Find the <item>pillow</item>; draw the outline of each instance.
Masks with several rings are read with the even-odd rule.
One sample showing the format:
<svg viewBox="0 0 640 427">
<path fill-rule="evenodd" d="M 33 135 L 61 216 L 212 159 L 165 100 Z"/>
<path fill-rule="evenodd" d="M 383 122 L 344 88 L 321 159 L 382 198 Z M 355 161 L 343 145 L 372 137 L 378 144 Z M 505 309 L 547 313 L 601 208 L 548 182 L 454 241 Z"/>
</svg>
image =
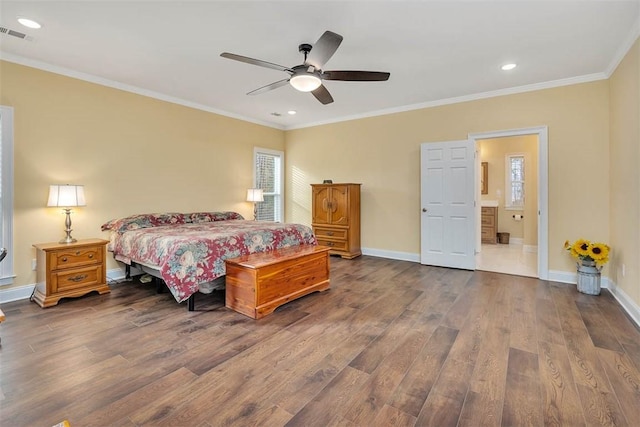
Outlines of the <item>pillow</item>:
<svg viewBox="0 0 640 427">
<path fill-rule="evenodd" d="M 228 211 L 223 212 L 197 212 L 193 213 L 185 214 L 185 222 L 190 223 L 188 222 L 195 223 L 210 222 L 228 220 L 243 220 L 244 218 L 239 213 Z"/>
<path fill-rule="evenodd" d="M 119 219 L 111 220 L 101 226 L 102 231 L 109 230 L 120 233 L 129 230 L 152 227 L 185 223 L 185 215 L 180 213 L 154 213 L 152 214 L 139 214 Z"/>
</svg>

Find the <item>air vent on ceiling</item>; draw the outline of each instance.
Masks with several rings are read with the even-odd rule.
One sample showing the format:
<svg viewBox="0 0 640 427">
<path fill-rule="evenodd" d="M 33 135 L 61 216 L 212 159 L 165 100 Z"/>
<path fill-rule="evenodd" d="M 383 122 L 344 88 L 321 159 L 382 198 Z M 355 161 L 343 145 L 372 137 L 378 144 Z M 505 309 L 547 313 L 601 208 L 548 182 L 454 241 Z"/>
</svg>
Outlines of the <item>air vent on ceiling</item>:
<svg viewBox="0 0 640 427">
<path fill-rule="evenodd" d="M 0 33 L 12 36 L 21 39 L 28 41 L 32 41 L 32 37 L 26 35 L 26 34 L 0 26 Z"/>
</svg>

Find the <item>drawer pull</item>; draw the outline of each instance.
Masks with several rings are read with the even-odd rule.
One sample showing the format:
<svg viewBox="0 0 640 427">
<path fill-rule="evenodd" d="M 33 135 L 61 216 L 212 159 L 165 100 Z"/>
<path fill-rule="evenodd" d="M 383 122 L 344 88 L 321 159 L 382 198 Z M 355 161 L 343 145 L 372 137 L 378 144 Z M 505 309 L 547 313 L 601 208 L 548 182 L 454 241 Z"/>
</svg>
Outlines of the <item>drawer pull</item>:
<svg viewBox="0 0 640 427">
<path fill-rule="evenodd" d="M 334 232 L 330 231 L 328 232 L 327 233 L 328 236 L 333 236 L 334 234 Z"/>
<path fill-rule="evenodd" d="M 334 246 L 334 243 L 332 242 L 326 242 L 327 246 L 331 246 L 330 247 Z"/>
<path fill-rule="evenodd" d="M 79 256 L 80 255 L 80 251 L 76 251 L 76 254 L 74 255 Z"/>
<path fill-rule="evenodd" d="M 79 282 L 87 278 L 89 276 L 85 274 L 80 274 L 75 276 L 67 278 L 68 281 L 77 282 Z"/>
<path fill-rule="evenodd" d="M 67 257 L 63 257 L 62 260 L 62 262 L 67 262 Z"/>
<path fill-rule="evenodd" d="M 89 257 L 87 258 L 92 259 L 94 255 L 92 253 L 87 256 Z"/>
</svg>

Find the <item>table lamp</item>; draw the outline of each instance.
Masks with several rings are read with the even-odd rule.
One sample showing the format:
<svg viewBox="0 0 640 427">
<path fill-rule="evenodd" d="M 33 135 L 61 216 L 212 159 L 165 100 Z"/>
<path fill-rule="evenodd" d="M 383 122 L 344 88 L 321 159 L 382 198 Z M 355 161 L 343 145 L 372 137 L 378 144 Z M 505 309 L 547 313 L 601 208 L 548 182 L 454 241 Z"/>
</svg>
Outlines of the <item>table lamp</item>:
<svg viewBox="0 0 640 427">
<path fill-rule="evenodd" d="M 257 202 L 261 202 L 264 201 L 263 192 L 263 190 L 261 189 L 252 188 L 247 190 L 247 201 L 255 203 L 254 204 L 254 220 L 257 220 Z"/>
<path fill-rule="evenodd" d="M 71 236 L 71 220 L 70 216 L 72 207 L 85 206 L 86 204 L 83 185 L 70 185 L 50 185 L 49 196 L 47 207 L 61 207 L 66 214 L 65 226 L 66 238 L 62 239 L 59 243 L 72 243 L 78 241 Z"/>
</svg>

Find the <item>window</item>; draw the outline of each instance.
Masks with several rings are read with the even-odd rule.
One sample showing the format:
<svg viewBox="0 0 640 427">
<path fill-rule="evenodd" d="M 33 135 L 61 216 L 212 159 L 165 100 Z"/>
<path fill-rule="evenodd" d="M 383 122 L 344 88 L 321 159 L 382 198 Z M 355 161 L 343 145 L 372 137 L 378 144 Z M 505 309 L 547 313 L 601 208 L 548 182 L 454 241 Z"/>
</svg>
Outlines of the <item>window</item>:
<svg viewBox="0 0 640 427">
<path fill-rule="evenodd" d="M 10 284 L 15 276 L 13 270 L 13 229 L 13 130 L 13 107 L 0 106 L 0 246 L 5 248 L 9 251 L 6 257 L 0 264 L 0 285 Z"/>
<path fill-rule="evenodd" d="M 525 172 L 525 159 L 523 154 L 511 154 L 506 156 L 506 164 L 505 175 L 506 179 L 505 198 L 505 208 L 520 209 L 524 208 L 525 192 L 524 194 Z"/>
<path fill-rule="evenodd" d="M 254 148 L 254 187 L 263 190 L 264 201 L 257 204 L 257 219 L 261 220 L 283 222 L 283 172 L 284 152 L 258 148 Z"/>
</svg>

